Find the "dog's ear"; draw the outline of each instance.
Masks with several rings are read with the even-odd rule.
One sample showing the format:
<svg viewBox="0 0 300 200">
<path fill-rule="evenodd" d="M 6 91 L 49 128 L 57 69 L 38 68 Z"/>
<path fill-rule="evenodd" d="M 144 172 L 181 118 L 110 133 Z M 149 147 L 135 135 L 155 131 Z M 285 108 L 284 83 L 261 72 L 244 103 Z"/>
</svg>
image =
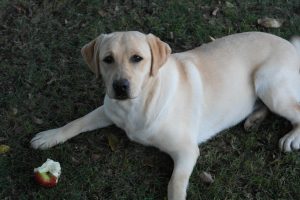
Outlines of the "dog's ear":
<svg viewBox="0 0 300 200">
<path fill-rule="evenodd" d="M 147 40 L 149 44 L 151 51 L 152 60 L 151 63 L 151 69 L 150 74 L 151 76 L 155 76 L 162 65 L 164 65 L 168 58 L 171 53 L 171 49 L 168 44 L 162 41 L 157 37 L 152 34 L 148 34 L 147 36 Z"/>
<path fill-rule="evenodd" d="M 83 46 L 81 50 L 81 53 L 85 61 L 88 65 L 92 72 L 94 72 L 96 76 L 96 78 L 98 78 L 100 74 L 99 63 L 99 61 L 100 45 L 105 35 L 103 34 L 100 35 L 100 36 Z"/>
</svg>

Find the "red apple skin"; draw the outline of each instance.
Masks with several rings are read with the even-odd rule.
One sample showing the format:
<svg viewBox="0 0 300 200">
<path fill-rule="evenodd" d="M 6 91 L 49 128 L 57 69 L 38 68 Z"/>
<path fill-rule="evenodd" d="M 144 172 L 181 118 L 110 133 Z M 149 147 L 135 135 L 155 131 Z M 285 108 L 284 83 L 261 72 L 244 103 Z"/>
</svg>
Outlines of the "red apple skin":
<svg viewBox="0 0 300 200">
<path fill-rule="evenodd" d="M 40 184 L 42 186 L 47 188 L 51 188 L 56 186 L 57 184 L 57 177 L 56 177 L 50 173 L 45 173 L 35 172 L 34 174 L 34 178 L 36 182 Z"/>
</svg>

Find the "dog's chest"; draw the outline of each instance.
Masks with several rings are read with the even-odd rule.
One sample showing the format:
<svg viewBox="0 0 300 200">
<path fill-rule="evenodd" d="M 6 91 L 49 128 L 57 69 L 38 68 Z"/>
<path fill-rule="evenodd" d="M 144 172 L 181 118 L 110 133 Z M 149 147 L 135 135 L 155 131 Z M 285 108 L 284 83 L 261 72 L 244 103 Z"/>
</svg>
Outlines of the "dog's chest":
<svg viewBox="0 0 300 200">
<path fill-rule="evenodd" d="M 151 128 L 146 125 L 146 123 L 145 116 L 143 116 L 137 113 L 127 113 L 129 114 L 122 113 L 124 114 L 114 116 L 114 121 L 115 125 L 124 130 L 130 140 L 140 143 L 144 145 L 151 145 L 150 140 L 151 132 Z"/>
<path fill-rule="evenodd" d="M 130 139 L 136 142 L 141 143 L 145 145 L 150 145 L 150 142 L 149 137 L 152 135 L 153 131 L 153 127 L 149 126 L 149 123 L 147 123 L 147 118 L 144 113 L 142 113 L 138 106 L 134 106 L 126 104 L 128 102 L 118 103 L 106 102 L 105 107 L 106 113 L 116 126 L 124 130 L 129 138 Z"/>
</svg>

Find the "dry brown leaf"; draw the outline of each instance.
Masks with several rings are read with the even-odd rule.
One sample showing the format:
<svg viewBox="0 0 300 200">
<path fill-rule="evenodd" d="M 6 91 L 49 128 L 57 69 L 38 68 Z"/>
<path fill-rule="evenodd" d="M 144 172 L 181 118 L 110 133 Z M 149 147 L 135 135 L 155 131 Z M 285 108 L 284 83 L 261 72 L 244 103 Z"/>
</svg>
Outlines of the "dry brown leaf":
<svg viewBox="0 0 300 200">
<path fill-rule="evenodd" d="M 56 81 L 56 78 L 52 77 L 47 83 L 47 85 L 49 85 Z"/>
<path fill-rule="evenodd" d="M 211 41 L 215 41 L 216 39 L 214 37 L 210 36 L 209 37 Z"/>
<path fill-rule="evenodd" d="M 91 157 L 92 160 L 95 161 L 99 160 L 101 156 L 98 154 L 92 154 Z"/>
<path fill-rule="evenodd" d="M 210 18 L 208 22 L 209 24 L 215 26 L 216 24 L 216 19 L 214 18 Z"/>
<path fill-rule="evenodd" d="M 210 184 L 214 182 L 214 179 L 213 179 L 211 174 L 207 172 L 205 172 L 205 171 L 200 174 L 200 179 L 205 183 L 206 183 Z"/>
<path fill-rule="evenodd" d="M 4 154 L 10 151 L 10 147 L 7 145 L 0 145 L 0 154 Z"/>
<path fill-rule="evenodd" d="M 172 32 L 170 32 L 170 37 L 173 41 L 174 37 L 174 33 Z"/>
<path fill-rule="evenodd" d="M 258 19 L 257 22 L 258 24 L 264 27 L 269 28 L 280 28 L 282 26 L 283 22 L 283 20 L 271 18 L 265 17 L 266 18 Z"/>
<path fill-rule="evenodd" d="M 73 157 L 71 157 L 72 162 L 76 164 L 80 164 L 80 162 L 77 158 Z"/>
<path fill-rule="evenodd" d="M 33 122 L 40 125 L 43 124 L 43 120 L 34 116 L 32 118 Z"/>
<path fill-rule="evenodd" d="M 109 145 L 111 150 L 114 151 L 116 150 L 119 143 L 119 139 L 114 135 L 113 134 L 109 134 L 107 135 L 108 143 Z"/>
<path fill-rule="evenodd" d="M 203 18 L 207 20 L 208 19 L 210 19 L 210 16 L 207 14 L 203 14 L 203 16 L 202 14 Z"/>
<path fill-rule="evenodd" d="M 143 161 L 143 165 L 149 167 L 153 168 L 154 166 L 154 165 L 153 161 L 149 159 L 146 159 Z"/>
<path fill-rule="evenodd" d="M 13 6 L 17 11 L 19 13 L 26 13 L 26 9 L 18 5 L 13 5 Z"/>
<path fill-rule="evenodd" d="M 102 17 L 104 17 L 108 15 L 108 12 L 105 11 L 101 9 L 99 11 L 98 9 L 98 14 Z"/>
<path fill-rule="evenodd" d="M 115 12 L 118 12 L 120 9 L 118 5 L 116 5 L 115 8 Z"/>
<path fill-rule="evenodd" d="M 231 2 L 227 1 L 225 2 L 226 6 L 226 7 L 231 8 L 235 7 L 234 6 Z"/>
<path fill-rule="evenodd" d="M 17 115 L 18 111 L 18 109 L 14 107 L 13 109 L 12 107 L 12 113 L 13 115 Z"/>
<path fill-rule="evenodd" d="M 219 8 L 217 7 L 213 10 L 212 15 L 215 16 L 218 14 Z"/>
</svg>

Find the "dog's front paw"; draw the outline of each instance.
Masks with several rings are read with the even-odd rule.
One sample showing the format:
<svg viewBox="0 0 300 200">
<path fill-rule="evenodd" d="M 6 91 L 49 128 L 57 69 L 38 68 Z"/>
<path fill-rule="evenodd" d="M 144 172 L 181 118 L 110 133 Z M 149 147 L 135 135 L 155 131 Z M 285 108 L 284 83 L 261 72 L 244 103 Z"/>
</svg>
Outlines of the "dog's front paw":
<svg viewBox="0 0 300 200">
<path fill-rule="evenodd" d="M 285 152 L 290 152 L 294 150 L 299 150 L 300 148 L 300 133 L 298 132 L 291 132 L 287 134 L 280 139 L 279 144 L 280 149 Z"/>
<path fill-rule="evenodd" d="M 53 129 L 41 132 L 35 135 L 35 137 L 31 140 L 31 144 L 32 148 L 37 149 L 48 149 L 60 143 L 62 143 L 66 140 L 64 140 L 62 132 L 60 128 L 56 129 Z"/>
</svg>

